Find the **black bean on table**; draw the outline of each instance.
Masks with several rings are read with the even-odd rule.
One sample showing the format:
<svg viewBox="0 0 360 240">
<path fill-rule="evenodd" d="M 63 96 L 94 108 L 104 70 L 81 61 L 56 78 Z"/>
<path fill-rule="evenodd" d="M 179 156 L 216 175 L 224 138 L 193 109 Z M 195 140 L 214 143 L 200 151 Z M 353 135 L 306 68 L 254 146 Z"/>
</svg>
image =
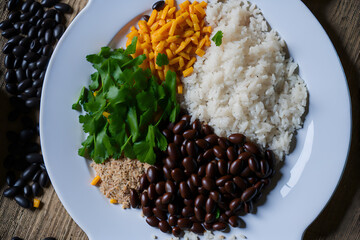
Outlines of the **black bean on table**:
<svg viewBox="0 0 360 240">
<path fill-rule="evenodd" d="M 40 151 L 41 149 L 39 144 L 34 142 L 29 142 L 31 143 L 27 143 L 24 147 L 24 151 L 26 154 L 31 153 L 35 153 Z"/>
<path fill-rule="evenodd" d="M 28 88 L 32 85 L 32 81 L 29 79 L 24 79 L 22 80 L 21 80 L 17 87 L 18 92 L 22 92 L 21 93 L 26 89 Z M 19 73 L 20 75 L 20 70 Z M 23 78 L 22 76 L 21 78 Z"/>
<path fill-rule="evenodd" d="M 9 171 L 6 173 L 6 177 L 5 177 L 7 185 L 10 187 L 12 187 L 14 185 L 15 181 L 15 175 L 13 171 Z"/>
<path fill-rule="evenodd" d="M 43 46 L 47 44 L 44 37 L 43 37 L 39 39 L 40 44 Z"/>
<path fill-rule="evenodd" d="M 19 12 L 21 11 L 14 11 L 10 12 L 10 13 L 8 17 L 9 20 L 13 23 L 17 22 L 20 18 L 21 13 Z"/>
<path fill-rule="evenodd" d="M 46 19 L 46 18 L 50 18 L 54 19 L 57 12 L 55 9 L 50 9 L 44 12 L 46 13 L 43 14 L 43 18 Z"/>
<path fill-rule="evenodd" d="M 6 83 L 15 83 L 17 80 L 16 72 L 12 69 L 9 69 L 5 74 L 4 79 Z"/>
<path fill-rule="evenodd" d="M 25 208 L 29 208 L 31 207 L 31 203 L 28 199 L 21 195 L 17 195 L 15 196 L 15 200 L 21 207 Z"/>
<path fill-rule="evenodd" d="M 5 88 L 8 93 L 12 94 L 16 94 L 17 92 L 17 85 L 14 83 L 6 83 Z"/>
<path fill-rule="evenodd" d="M 28 33 L 28 37 L 33 39 L 37 37 L 38 32 L 39 28 L 38 26 L 33 26 L 29 29 Z"/>
<path fill-rule="evenodd" d="M 44 37 L 46 30 L 46 28 L 45 27 L 41 27 L 39 31 L 38 32 L 37 37 L 39 38 Z M 35 49 L 34 51 L 36 51 Z"/>
<path fill-rule="evenodd" d="M 8 198 L 12 198 L 13 197 L 21 191 L 21 188 L 20 187 L 16 187 L 12 186 L 13 187 L 10 187 L 4 190 L 3 195 Z"/>
<path fill-rule="evenodd" d="M 26 74 L 26 78 L 32 80 L 32 70 L 28 67 L 25 72 Z"/>
<path fill-rule="evenodd" d="M 0 23 L 0 30 L 5 30 L 13 26 L 12 25 L 12 24 L 10 20 L 8 19 L 5 20 L 1 22 Z"/>
<path fill-rule="evenodd" d="M 19 4 L 19 0 L 9 0 L 7 3 L 7 9 L 10 11 L 14 10 L 18 5 Z"/>
<path fill-rule="evenodd" d="M 56 25 L 53 31 L 53 36 L 58 39 L 60 39 L 65 30 L 65 26 L 63 24 L 59 24 L 57 25 Z"/>
<path fill-rule="evenodd" d="M 18 34 L 19 32 L 20 31 L 14 28 L 9 28 L 5 30 L 1 33 L 3 37 L 8 39 Z"/>
<path fill-rule="evenodd" d="M 54 18 L 57 23 L 62 23 L 64 18 L 62 13 L 61 12 L 57 12 L 55 16 L 55 18 Z"/>
<path fill-rule="evenodd" d="M 31 77 L 33 79 L 38 79 L 42 71 L 41 69 L 37 69 L 33 71 Z"/>
<path fill-rule="evenodd" d="M 31 5 L 34 1 L 35 0 L 27 0 L 22 4 L 21 9 L 21 11 L 26 12 L 28 12 Z"/>
<path fill-rule="evenodd" d="M 27 52 L 24 56 L 24 60 L 29 61 L 27 62 L 32 62 L 37 61 L 40 57 L 39 55 L 33 52 Z"/>
<path fill-rule="evenodd" d="M 17 45 L 16 44 L 9 42 L 11 43 L 6 43 L 2 49 L 2 51 L 4 54 L 8 54 L 12 52 L 13 48 Z"/>
<path fill-rule="evenodd" d="M 30 88 L 25 89 L 23 93 L 23 95 L 27 98 L 29 98 L 37 96 L 37 89 L 33 87 L 28 87 Z"/>
<path fill-rule="evenodd" d="M 51 29 L 47 29 L 45 33 L 44 39 L 45 37 L 45 42 L 48 44 L 53 44 L 54 40 L 53 34 L 53 30 Z"/>
<path fill-rule="evenodd" d="M 33 26 L 36 25 L 36 24 L 39 20 L 40 18 L 36 16 L 32 16 L 29 20 L 29 23 L 33 25 Z"/>
<path fill-rule="evenodd" d="M 32 164 L 24 170 L 21 177 L 26 181 L 27 181 L 33 178 L 34 174 L 38 171 L 39 167 L 38 164 Z"/>
<path fill-rule="evenodd" d="M 41 187 L 47 187 L 49 182 L 49 178 L 47 173 L 48 172 L 44 171 L 40 174 L 39 179 L 39 183 Z"/>
<path fill-rule="evenodd" d="M 49 28 L 53 28 L 56 24 L 55 20 L 50 18 L 46 18 L 46 20 L 45 18 L 41 24 L 41 27 L 48 29 Z"/>
<path fill-rule="evenodd" d="M 14 187 L 23 187 L 24 186 L 26 182 L 23 178 L 20 178 L 16 180 L 14 184 Z"/>
<path fill-rule="evenodd" d="M 22 22 L 17 22 L 13 24 L 13 28 L 17 30 L 21 30 L 20 29 Z"/>
<path fill-rule="evenodd" d="M 23 189 L 24 196 L 27 197 L 31 197 L 32 195 L 32 190 L 30 186 L 31 185 L 25 185 Z"/>
<path fill-rule="evenodd" d="M 31 186 L 32 192 L 34 197 L 35 196 L 40 196 L 42 193 L 42 189 L 39 183 L 38 182 L 34 182 Z"/>
<path fill-rule="evenodd" d="M 44 11 L 44 10 L 45 9 L 41 8 L 39 9 L 38 9 L 35 15 L 36 16 L 40 18 L 43 17 Z"/>
<path fill-rule="evenodd" d="M 42 172 L 41 168 L 40 170 L 37 171 L 34 175 L 32 179 L 32 180 L 35 184 L 36 181 L 37 183 Z"/>
<path fill-rule="evenodd" d="M 33 15 L 33 14 L 29 12 L 24 12 L 26 13 L 22 13 L 19 18 L 21 22 L 22 21 L 25 21 L 30 19 Z"/>
<path fill-rule="evenodd" d="M 27 155 L 26 156 L 26 161 L 30 163 L 39 163 L 43 162 L 43 158 L 41 154 L 37 153 L 31 153 Z"/>
<path fill-rule="evenodd" d="M 26 37 L 25 37 L 19 41 L 19 45 L 27 49 L 28 49 L 32 40 L 30 38 Z"/>
<path fill-rule="evenodd" d="M 30 6 L 29 8 L 29 12 L 33 14 L 34 16 L 40 7 L 41 9 L 41 6 L 39 2 L 34 1 Z"/>
<path fill-rule="evenodd" d="M 15 46 L 12 51 L 13 55 L 17 57 L 21 57 L 26 53 L 26 49 L 24 47 L 20 46 Z"/>
</svg>

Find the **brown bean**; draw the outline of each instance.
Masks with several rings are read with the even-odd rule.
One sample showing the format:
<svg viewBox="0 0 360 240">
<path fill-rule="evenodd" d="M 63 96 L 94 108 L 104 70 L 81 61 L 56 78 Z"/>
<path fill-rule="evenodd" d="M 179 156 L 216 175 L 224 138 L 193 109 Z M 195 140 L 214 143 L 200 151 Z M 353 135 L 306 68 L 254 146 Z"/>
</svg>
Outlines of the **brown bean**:
<svg viewBox="0 0 360 240">
<path fill-rule="evenodd" d="M 250 184 L 254 185 L 258 180 L 256 177 L 248 177 L 247 180 Z"/>
<path fill-rule="evenodd" d="M 167 157 L 166 159 L 165 157 L 165 161 L 164 165 L 169 169 L 173 169 L 177 166 L 176 161 L 169 157 Z"/>
<path fill-rule="evenodd" d="M 139 202 L 140 202 L 138 193 L 133 189 L 130 189 L 130 199 L 131 207 L 133 208 L 137 208 L 139 206 Z"/>
<path fill-rule="evenodd" d="M 232 161 L 236 160 L 237 156 L 236 152 L 233 146 L 231 146 L 227 148 L 226 152 L 227 158 L 231 161 Z"/>
<path fill-rule="evenodd" d="M 183 208 L 181 212 L 182 216 L 185 217 L 189 217 L 194 216 L 194 208 L 192 207 L 187 206 Z"/>
<path fill-rule="evenodd" d="M 203 153 L 203 157 L 207 160 L 211 160 L 215 157 L 214 153 L 213 148 L 211 148 L 207 150 Z"/>
<path fill-rule="evenodd" d="M 180 229 L 185 230 L 189 229 L 190 227 L 191 229 L 192 224 L 191 220 L 190 220 L 187 218 L 182 218 L 178 219 L 177 223 Z"/>
<path fill-rule="evenodd" d="M 273 168 L 275 164 L 275 158 L 273 152 L 274 151 L 272 151 L 268 149 L 268 150 L 265 151 L 265 158 L 268 163 L 270 168 Z"/>
<path fill-rule="evenodd" d="M 150 200 L 147 192 L 142 192 L 140 199 L 141 201 L 141 205 L 142 207 L 146 207 L 149 206 L 150 202 Z"/>
<path fill-rule="evenodd" d="M 257 172 L 259 170 L 259 166 L 258 162 L 255 157 L 250 157 L 248 160 L 248 165 L 251 171 L 252 170 L 253 172 Z"/>
<path fill-rule="evenodd" d="M 187 144 L 186 145 L 186 150 L 189 156 L 193 157 L 197 157 L 197 150 L 196 145 L 194 141 L 189 140 Z"/>
<path fill-rule="evenodd" d="M 149 185 L 149 181 L 148 181 L 146 173 L 144 173 L 140 178 L 140 191 L 141 191 L 145 190 L 148 186 Z"/>
<path fill-rule="evenodd" d="M 261 154 L 260 153 L 260 152 L 257 146 L 252 142 L 249 141 L 245 143 L 244 146 L 244 147 L 247 151 L 257 155 Z"/>
<path fill-rule="evenodd" d="M 148 217 L 153 215 L 152 208 L 150 207 L 143 207 L 142 210 L 144 216 Z"/>
<path fill-rule="evenodd" d="M 180 182 L 179 187 L 179 191 L 181 195 L 182 198 L 186 199 L 190 199 L 192 196 L 191 191 L 189 187 L 185 181 L 181 181 L 183 182 Z"/>
<path fill-rule="evenodd" d="M 148 192 L 148 196 L 150 200 L 152 200 L 156 199 L 157 195 L 155 188 L 155 184 L 151 183 L 148 188 L 147 190 Z"/>
<path fill-rule="evenodd" d="M 184 141 L 184 140 L 183 136 L 179 134 L 175 134 L 173 140 L 173 141 L 177 146 L 181 146 Z"/>
<path fill-rule="evenodd" d="M 165 205 L 166 205 L 173 201 L 174 199 L 174 195 L 171 193 L 166 193 L 162 196 L 161 201 L 161 203 Z"/>
<path fill-rule="evenodd" d="M 201 154 L 199 154 L 196 160 L 198 164 L 198 166 L 200 166 L 204 164 L 205 164 L 206 160 L 203 156 L 202 152 Z"/>
<path fill-rule="evenodd" d="M 163 131 L 162 129 L 162 133 L 166 138 L 169 143 L 170 142 L 173 140 L 173 134 L 170 130 L 166 129 L 164 129 Z"/>
<path fill-rule="evenodd" d="M 183 120 L 180 120 L 178 123 L 177 122 L 173 128 L 173 133 L 178 134 L 182 133 L 185 129 L 187 125 L 187 121 Z"/>
<path fill-rule="evenodd" d="M 165 166 L 164 165 L 162 169 L 164 174 L 164 175 L 167 180 L 172 180 L 171 171 L 170 169 Z"/>
<path fill-rule="evenodd" d="M 208 126 L 210 125 L 204 124 L 202 126 L 202 131 L 203 131 L 205 135 L 209 135 L 213 133 L 213 131 L 212 127 Z"/>
<path fill-rule="evenodd" d="M 216 157 L 219 158 L 224 158 L 226 157 L 226 153 L 224 149 L 219 146 L 214 146 L 213 151 Z"/>
<path fill-rule="evenodd" d="M 181 229 L 180 228 L 175 226 L 175 227 L 172 228 L 172 233 L 175 237 L 179 237 L 181 234 Z"/>
<path fill-rule="evenodd" d="M 200 194 L 195 198 L 194 206 L 195 204 L 195 207 L 200 208 L 204 208 L 206 201 L 206 199 L 204 195 Z"/>
<path fill-rule="evenodd" d="M 212 134 L 205 136 L 204 139 L 205 140 L 211 145 L 213 146 L 217 144 L 217 142 L 218 136 L 215 134 Z"/>
<path fill-rule="evenodd" d="M 235 182 L 229 181 L 227 182 L 226 182 L 224 186 L 226 191 L 231 194 L 235 193 L 236 189 L 236 187 L 234 183 Z"/>
<path fill-rule="evenodd" d="M 176 215 L 178 212 L 178 208 L 177 204 L 170 203 L 169 205 L 168 203 L 168 212 L 172 215 Z"/>
<path fill-rule="evenodd" d="M 264 183 L 260 181 L 258 182 L 253 186 L 257 189 L 258 192 L 261 191 L 264 185 Z"/>
<path fill-rule="evenodd" d="M 237 152 L 238 156 L 239 155 L 242 153 L 246 152 L 244 148 L 245 147 L 239 147 L 238 151 Z"/>
<path fill-rule="evenodd" d="M 156 181 L 158 177 L 158 173 L 156 168 L 152 166 L 150 166 L 147 170 L 147 178 L 150 183 L 152 183 L 156 182 Z"/>
<path fill-rule="evenodd" d="M 228 221 L 228 216 L 224 213 L 222 213 L 219 218 L 218 221 L 221 222 L 227 223 Z"/>
<path fill-rule="evenodd" d="M 183 133 L 183 137 L 186 139 L 191 140 L 195 139 L 195 138 L 197 135 L 197 131 L 192 129 L 191 130 L 187 130 Z"/>
<path fill-rule="evenodd" d="M 214 200 L 210 197 L 206 200 L 205 209 L 207 213 L 213 213 L 216 209 L 216 204 Z"/>
<path fill-rule="evenodd" d="M 238 227 L 239 225 L 239 218 L 236 216 L 231 216 L 230 218 L 229 216 L 228 223 L 233 227 Z"/>
<path fill-rule="evenodd" d="M 198 193 L 204 195 L 208 195 L 209 191 L 207 190 L 202 186 L 200 187 L 198 187 Z"/>
<path fill-rule="evenodd" d="M 213 213 L 207 213 L 205 216 L 205 222 L 207 223 L 211 223 L 215 222 L 216 218 L 216 215 Z"/>
<path fill-rule="evenodd" d="M 232 179 L 232 176 L 230 175 L 225 175 L 227 176 L 223 176 L 217 179 L 216 181 L 216 185 L 219 186 L 224 186 L 224 184 L 228 181 Z"/>
<path fill-rule="evenodd" d="M 227 224 L 222 222 L 218 222 L 214 223 L 212 227 L 213 227 L 213 230 L 218 231 L 223 231 L 227 228 Z"/>
<path fill-rule="evenodd" d="M 198 174 L 197 172 L 198 176 L 202 177 L 206 175 L 206 165 L 203 165 L 198 168 Z"/>
<path fill-rule="evenodd" d="M 246 184 L 245 180 L 238 176 L 237 176 L 233 178 L 233 180 L 237 187 L 241 189 L 243 192 L 246 188 Z"/>
<path fill-rule="evenodd" d="M 150 226 L 154 227 L 158 227 L 159 221 L 155 216 L 151 216 L 146 218 L 146 221 Z"/>
<path fill-rule="evenodd" d="M 212 227 L 212 223 L 208 223 L 204 222 L 203 224 L 204 228 L 210 231 L 213 230 Z"/>
<path fill-rule="evenodd" d="M 267 179 L 261 179 L 261 181 L 264 185 L 264 187 L 270 184 L 271 182 L 270 178 L 265 178 Z"/>
<path fill-rule="evenodd" d="M 260 161 L 260 165 L 259 163 L 260 167 L 260 170 L 263 175 L 266 176 L 269 172 L 270 167 L 267 161 L 263 159 L 261 160 Z"/>
<path fill-rule="evenodd" d="M 211 178 L 206 176 L 202 178 L 202 185 L 206 190 L 210 191 L 216 188 L 216 186 L 214 180 Z"/>
<path fill-rule="evenodd" d="M 153 207 L 153 212 L 156 217 L 161 220 L 166 220 L 167 218 L 167 216 L 165 212 L 160 209 L 159 210 L 156 206 L 154 209 Z"/>
<path fill-rule="evenodd" d="M 192 124 L 191 123 L 192 129 L 193 129 L 197 131 L 200 131 L 201 129 L 201 124 L 199 120 L 197 119 L 195 120 L 194 120 Z"/>
<path fill-rule="evenodd" d="M 252 213 L 253 211 L 253 205 L 252 201 L 248 201 L 250 202 L 245 202 L 244 205 L 244 212 L 247 213 Z"/>
<path fill-rule="evenodd" d="M 197 169 L 197 162 L 191 157 L 187 157 L 183 159 L 182 164 L 187 172 L 190 173 L 194 173 Z"/>
<path fill-rule="evenodd" d="M 191 182 L 191 178 L 188 178 L 186 182 L 190 189 L 191 193 L 196 194 L 197 192 L 197 186 L 196 186 Z"/>
<path fill-rule="evenodd" d="M 239 154 L 238 159 L 243 160 L 248 160 L 248 158 L 250 158 L 252 154 L 249 152 L 243 152 Z"/>
<path fill-rule="evenodd" d="M 228 140 L 227 139 L 223 137 L 219 137 L 218 140 L 218 144 L 222 149 L 226 150 L 228 148 L 229 144 Z"/>
<path fill-rule="evenodd" d="M 243 160 L 238 159 L 236 160 L 231 163 L 229 171 L 231 174 L 236 176 L 236 175 L 240 174 L 243 169 Z"/>
<path fill-rule="evenodd" d="M 193 223 L 193 225 L 190 230 L 195 233 L 199 234 L 203 234 L 205 230 L 203 226 L 199 223 Z"/>
<path fill-rule="evenodd" d="M 186 156 L 184 157 L 188 156 L 187 150 L 186 149 L 186 145 L 182 145 L 180 148 L 180 153 L 181 151 L 182 156 Z"/>
<path fill-rule="evenodd" d="M 180 120 L 182 120 L 186 121 L 187 124 L 189 124 L 191 120 L 191 116 L 187 114 L 186 114 L 182 116 Z"/>
<path fill-rule="evenodd" d="M 232 212 L 234 212 L 238 211 L 241 207 L 242 202 L 241 198 L 236 198 L 234 199 L 230 202 L 229 207 Z"/>
<path fill-rule="evenodd" d="M 178 218 L 174 215 L 170 215 L 168 219 L 169 225 L 172 226 L 176 226 L 177 224 L 177 222 Z"/>
<path fill-rule="evenodd" d="M 242 134 L 231 134 L 228 138 L 231 143 L 236 144 L 242 144 L 245 138 L 246 137 Z"/>
<path fill-rule="evenodd" d="M 252 173 L 252 172 L 249 167 L 246 167 L 241 171 L 240 176 L 244 178 L 245 178 L 249 177 Z"/>
<path fill-rule="evenodd" d="M 218 171 L 222 176 L 227 175 L 227 170 L 228 168 L 227 161 L 226 161 L 223 159 L 219 159 L 217 162 Z"/>
<path fill-rule="evenodd" d="M 158 197 L 155 202 L 155 204 L 156 208 L 157 208 L 163 211 L 167 211 L 167 205 L 162 203 L 162 197 Z"/>
<path fill-rule="evenodd" d="M 183 171 L 179 168 L 176 168 L 171 171 L 171 176 L 174 181 L 178 183 L 184 180 L 185 179 L 185 175 Z"/>
<path fill-rule="evenodd" d="M 171 231 L 171 228 L 168 222 L 164 220 L 162 221 L 160 221 L 158 225 L 159 228 L 162 232 L 167 233 Z"/>
<path fill-rule="evenodd" d="M 203 208 L 201 208 L 195 207 L 194 210 L 195 216 L 198 221 L 203 222 L 205 219 L 205 215 L 206 213 Z"/>
<path fill-rule="evenodd" d="M 167 148 L 167 152 L 171 160 L 176 161 L 180 160 L 180 153 L 178 148 L 175 143 L 170 143 Z"/>
<path fill-rule="evenodd" d="M 161 181 L 157 183 L 156 182 L 155 189 L 157 194 L 160 195 L 164 194 L 165 190 L 165 181 Z"/>
<path fill-rule="evenodd" d="M 201 186 L 201 179 L 197 174 L 193 173 L 190 178 L 192 184 L 197 187 Z"/>
<path fill-rule="evenodd" d="M 209 144 L 206 140 L 202 139 L 197 139 L 195 142 L 199 148 L 203 149 L 207 149 L 209 146 Z"/>
<path fill-rule="evenodd" d="M 257 191 L 258 190 L 254 187 L 250 187 L 248 188 L 242 193 L 241 198 L 242 201 L 247 202 L 251 200 L 252 200 L 252 198 L 256 195 Z"/>
<path fill-rule="evenodd" d="M 215 201 L 217 203 L 222 201 L 222 195 L 217 191 L 211 191 L 209 195 L 209 197 Z"/>
<path fill-rule="evenodd" d="M 185 206 L 195 207 L 194 206 L 194 199 L 190 198 L 192 199 L 184 199 L 184 202 Z"/>
<path fill-rule="evenodd" d="M 217 173 L 217 168 L 216 164 L 215 164 L 212 162 L 211 162 L 207 164 L 206 169 L 206 176 L 210 178 L 215 178 L 215 177 Z"/>
</svg>

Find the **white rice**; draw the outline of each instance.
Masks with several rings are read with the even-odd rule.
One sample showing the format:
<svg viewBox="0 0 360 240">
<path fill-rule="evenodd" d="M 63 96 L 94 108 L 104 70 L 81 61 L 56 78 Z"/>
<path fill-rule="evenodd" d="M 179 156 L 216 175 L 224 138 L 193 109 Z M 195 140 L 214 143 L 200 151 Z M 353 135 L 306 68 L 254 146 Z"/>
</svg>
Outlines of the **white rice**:
<svg viewBox="0 0 360 240">
<path fill-rule="evenodd" d="M 301 117 L 304 113 L 307 100 L 307 90 L 304 82 L 296 72 L 298 65 L 291 59 L 286 59 L 285 43 L 275 31 L 270 29 L 260 10 L 253 4 L 246 1 L 230 0 L 223 2 L 211 0 L 208 4 L 206 11 L 206 20 L 213 30 L 212 36 L 218 31 L 223 31 L 222 45 L 218 47 L 213 42 L 203 57 L 198 59 L 194 66 L 194 73 L 190 76 L 183 79 L 184 87 L 184 98 L 183 107 L 187 109 L 194 119 L 198 118 L 212 126 L 218 135 L 227 136 L 233 133 L 242 133 L 263 147 L 272 149 L 280 160 L 289 152 L 291 140 L 295 130 L 300 128 L 302 124 Z"/>
</svg>

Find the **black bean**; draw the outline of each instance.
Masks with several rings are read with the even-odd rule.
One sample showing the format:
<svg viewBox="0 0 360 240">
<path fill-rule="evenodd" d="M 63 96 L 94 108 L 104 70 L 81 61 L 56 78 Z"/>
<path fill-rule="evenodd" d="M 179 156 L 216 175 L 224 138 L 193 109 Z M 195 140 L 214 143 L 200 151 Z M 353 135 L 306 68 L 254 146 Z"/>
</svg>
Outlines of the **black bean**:
<svg viewBox="0 0 360 240">
<path fill-rule="evenodd" d="M 52 53 L 53 49 L 51 45 L 45 45 L 42 49 L 42 55 L 45 56 L 50 56 Z"/>
<path fill-rule="evenodd" d="M 9 0 L 7 4 L 7 7 L 9 11 L 11 11 L 16 8 L 19 2 L 19 0 Z"/>
<path fill-rule="evenodd" d="M 18 34 L 19 32 L 20 31 L 14 28 L 9 28 L 5 30 L 1 33 L 3 37 L 8 39 Z"/>
<path fill-rule="evenodd" d="M 23 80 L 19 83 L 17 88 L 19 92 L 23 93 L 22 92 L 26 89 L 28 88 L 32 85 L 32 81 L 28 79 L 24 79 L 26 80 Z M 19 74 L 19 78 L 20 80 L 20 75 Z M 21 76 L 22 79 L 24 77 L 22 76 Z"/>
<path fill-rule="evenodd" d="M 20 29 L 22 22 L 17 22 L 13 24 L 13 26 L 16 30 L 20 30 Z"/>
<path fill-rule="evenodd" d="M 9 20 L 13 23 L 18 22 L 21 14 L 20 11 L 13 11 L 12 13 L 11 11 L 8 17 Z"/>
<path fill-rule="evenodd" d="M 23 187 L 25 184 L 25 180 L 23 178 L 19 178 L 14 184 L 14 187 Z"/>
<path fill-rule="evenodd" d="M 57 12 L 55 16 L 55 18 L 54 18 L 57 23 L 62 23 L 63 19 L 63 14 L 61 12 Z"/>
<path fill-rule="evenodd" d="M 14 185 L 15 181 L 15 176 L 14 172 L 10 171 L 9 170 L 6 174 L 6 182 L 9 187 L 12 187 Z"/>
<path fill-rule="evenodd" d="M 52 28 L 54 27 L 56 23 L 55 24 L 55 20 L 50 18 L 46 18 L 45 21 L 44 19 L 41 25 L 41 27 L 46 28 L 44 29 Z"/>
<path fill-rule="evenodd" d="M 39 168 L 40 167 L 36 164 L 33 164 L 31 165 L 27 168 L 26 168 L 22 174 L 22 178 L 26 181 L 32 179 L 34 175 Z"/>
<path fill-rule="evenodd" d="M 20 192 L 21 188 L 19 187 L 13 187 L 15 186 L 8 188 L 4 190 L 3 195 L 8 198 L 12 198 L 13 197 L 18 193 Z"/>
<path fill-rule="evenodd" d="M 44 37 L 45 33 L 47 29 L 45 27 L 41 27 L 37 34 L 37 37 L 40 38 Z"/>
<path fill-rule="evenodd" d="M 21 57 L 26 53 L 26 49 L 24 47 L 20 46 L 17 46 L 13 48 L 12 53 L 15 54 L 13 55 L 17 57 Z"/>
<path fill-rule="evenodd" d="M 22 59 L 21 57 L 17 57 L 16 59 L 15 57 L 14 64 L 14 68 L 18 68 L 21 67 Z"/>
<path fill-rule="evenodd" d="M 33 39 L 37 37 L 38 33 L 39 27 L 35 26 L 33 26 L 29 29 L 28 33 L 28 37 Z"/>
<path fill-rule="evenodd" d="M 38 182 L 34 182 L 31 187 L 32 189 L 33 195 L 36 196 L 40 196 L 42 192 L 42 189 Z"/>
<path fill-rule="evenodd" d="M 5 88 L 8 93 L 13 94 L 17 94 L 17 85 L 14 83 L 6 83 Z"/>
<path fill-rule="evenodd" d="M 32 16 L 29 20 L 29 23 L 33 25 L 37 25 L 36 24 L 39 20 L 40 18 L 36 16 Z"/>
<path fill-rule="evenodd" d="M 45 20 L 43 18 L 39 18 L 35 25 L 36 27 L 40 28 L 42 24 L 42 22 Z"/>
<path fill-rule="evenodd" d="M 41 154 L 37 153 L 29 153 L 31 154 L 27 154 L 26 157 L 27 162 L 32 163 L 39 163 L 43 162 L 43 158 Z"/>
<path fill-rule="evenodd" d="M 49 182 L 49 178 L 47 173 L 48 172 L 44 171 L 40 174 L 39 179 L 39 183 L 41 187 L 47 187 Z"/>
<path fill-rule="evenodd" d="M 41 7 L 40 3 L 39 3 L 35 1 L 35 2 L 32 3 L 29 8 L 29 12 L 33 14 L 34 16 L 40 7 L 41 9 Z"/>
<path fill-rule="evenodd" d="M 33 71 L 31 77 L 33 79 L 38 79 L 42 71 L 41 69 L 37 69 Z"/>
<path fill-rule="evenodd" d="M 25 72 L 26 73 L 26 77 L 31 80 L 32 80 L 32 70 L 28 67 Z"/>
<path fill-rule="evenodd" d="M 33 182 L 38 182 L 40 176 L 42 172 L 42 170 L 38 170 L 34 175 L 32 179 Z"/>
<path fill-rule="evenodd" d="M 71 8 L 68 4 L 62 3 L 58 3 L 54 5 L 54 8 L 59 11 L 63 13 L 70 13 L 72 9 Z"/>
<path fill-rule="evenodd" d="M 42 18 L 44 13 L 44 11 L 41 7 L 40 9 L 38 9 L 35 15 L 37 17 Z"/>
<path fill-rule="evenodd" d="M 46 73 L 46 69 L 43 71 L 42 72 L 40 75 L 39 78 L 40 79 L 43 81 Z"/>
<path fill-rule="evenodd" d="M 31 207 L 31 203 L 28 199 L 21 195 L 17 195 L 16 197 L 15 195 L 15 200 L 21 207 L 25 208 L 29 208 Z"/>
<path fill-rule="evenodd" d="M 26 70 L 28 66 L 28 62 L 26 60 L 22 60 L 21 67 L 23 70 Z"/>
<path fill-rule="evenodd" d="M 22 13 L 19 18 L 21 21 L 25 21 L 30 19 L 33 15 L 32 13 L 28 12 L 24 13 Z"/>
<path fill-rule="evenodd" d="M 5 74 L 4 78 L 6 83 L 15 83 L 17 80 L 16 72 L 12 69 L 9 69 Z"/>
<path fill-rule="evenodd" d="M 29 185 L 25 185 L 23 189 L 24 196 L 27 197 L 31 197 L 32 193 L 31 187 Z"/>
<path fill-rule="evenodd" d="M 149 15 L 143 15 L 142 18 L 144 21 L 148 22 L 148 21 L 150 17 Z"/>
<path fill-rule="evenodd" d="M 29 52 L 24 55 L 24 60 L 25 60 L 29 62 L 33 62 L 38 60 L 40 56 L 37 54 L 33 52 Z"/>
<path fill-rule="evenodd" d="M 24 12 L 28 12 L 31 5 L 34 1 L 35 0 L 29 0 L 25 1 L 22 5 L 21 10 Z"/>
<path fill-rule="evenodd" d="M 5 30 L 13 26 L 12 25 L 12 24 L 10 20 L 7 19 L 1 22 L 0 23 L 0 28 L 1 30 Z"/>
<path fill-rule="evenodd" d="M 32 40 L 30 38 L 26 37 L 22 39 L 21 39 L 19 43 L 19 45 L 27 49 L 28 49 Z"/>
<path fill-rule="evenodd" d="M 40 38 L 39 41 L 42 46 L 46 45 L 47 44 L 44 37 L 42 38 Z"/>
<path fill-rule="evenodd" d="M 53 31 L 53 36 L 58 39 L 60 39 L 63 34 L 65 30 L 65 28 L 63 24 L 60 24 L 56 25 Z"/>
<path fill-rule="evenodd" d="M 48 44 L 52 44 L 54 40 L 53 34 L 53 30 L 51 29 L 47 29 L 45 33 L 45 37 L 43 38 L 45 38 L 45 42 Z"/>
<path fill-rule="evenodd" d="M 2 49 L 2 51 L 4 54 L 8 54 L 12 52 L 13 49 L 16 45 L 15 44 L 10 42 L 11 43 L 6 43 Z"/>
<path fill-rule="evenodd" d="M 15 45 L 13 46 L 17 45 L 20 41 L 21 39 L 22 41 L 23 37 L 19 35 L 17 35 L 15 36 L 10 38 L 7 42 L 7 43 L 11 43 Z"/>
</svg>

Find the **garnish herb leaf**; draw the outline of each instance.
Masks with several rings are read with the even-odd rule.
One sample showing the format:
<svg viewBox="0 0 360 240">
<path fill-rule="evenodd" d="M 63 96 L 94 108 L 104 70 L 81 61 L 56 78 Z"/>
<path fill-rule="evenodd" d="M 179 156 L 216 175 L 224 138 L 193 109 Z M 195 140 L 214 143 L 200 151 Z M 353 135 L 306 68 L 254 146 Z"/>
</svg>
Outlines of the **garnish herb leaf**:
<svg viewBox="0 0 360 240">
<path fill-rule="evenodd" d="M 157 56 L 156 60 L 156 64 L 161 67 L 162 66 L 167 65 L 169 64 L 169 60 L 166 54 L 160 53 Z"/>
<path fill-rule="evenodd" d="M 222 31 L 218 31 L 213 37 L 211 40 L 215 43 L 216 46 L 220 46 L 222 43 L 223 33 Z"/>
<path fill-rule="evenodd" d="M 82 125 L 84 131 L 88 136 L 78 151 L 79 156 L 91 158 L 97 163 L 102 163 L 107 159 L 111 157 L 118 159 L 123 155 L 132 159 L 136 158 L 142 162 L 153 164 L 157 161 L 154 148 L 166 150 L 167 140 L 158 128 L 159 123 L 164 120 L 175 121 L 180 108 L 176 98 L 176 76 L 174 72 L 168 71 L 165 81 L 160 84 L 158 79 L 152 75 L 149 69 L 144 70 L 138 66 L 147 58 L 144 54 L 134 58 L 130 55 L 136 52 L 137 38 L 134 38 L 126 50 L 120 49 L 113 50 L 104 46 L 98 54 L 87 55 L 87 59 L 97 71 L 91 75 L 91 82 L 89 88 L 82 88 L 78 101 L 71 106 L 77 110 L 83 109 L 85 113 L 79 116 L 79 121 Z M 164 64 L 168 60 L 165 54 L 166 60 L 163 56 L 158 60 Z"/>
</svg>

